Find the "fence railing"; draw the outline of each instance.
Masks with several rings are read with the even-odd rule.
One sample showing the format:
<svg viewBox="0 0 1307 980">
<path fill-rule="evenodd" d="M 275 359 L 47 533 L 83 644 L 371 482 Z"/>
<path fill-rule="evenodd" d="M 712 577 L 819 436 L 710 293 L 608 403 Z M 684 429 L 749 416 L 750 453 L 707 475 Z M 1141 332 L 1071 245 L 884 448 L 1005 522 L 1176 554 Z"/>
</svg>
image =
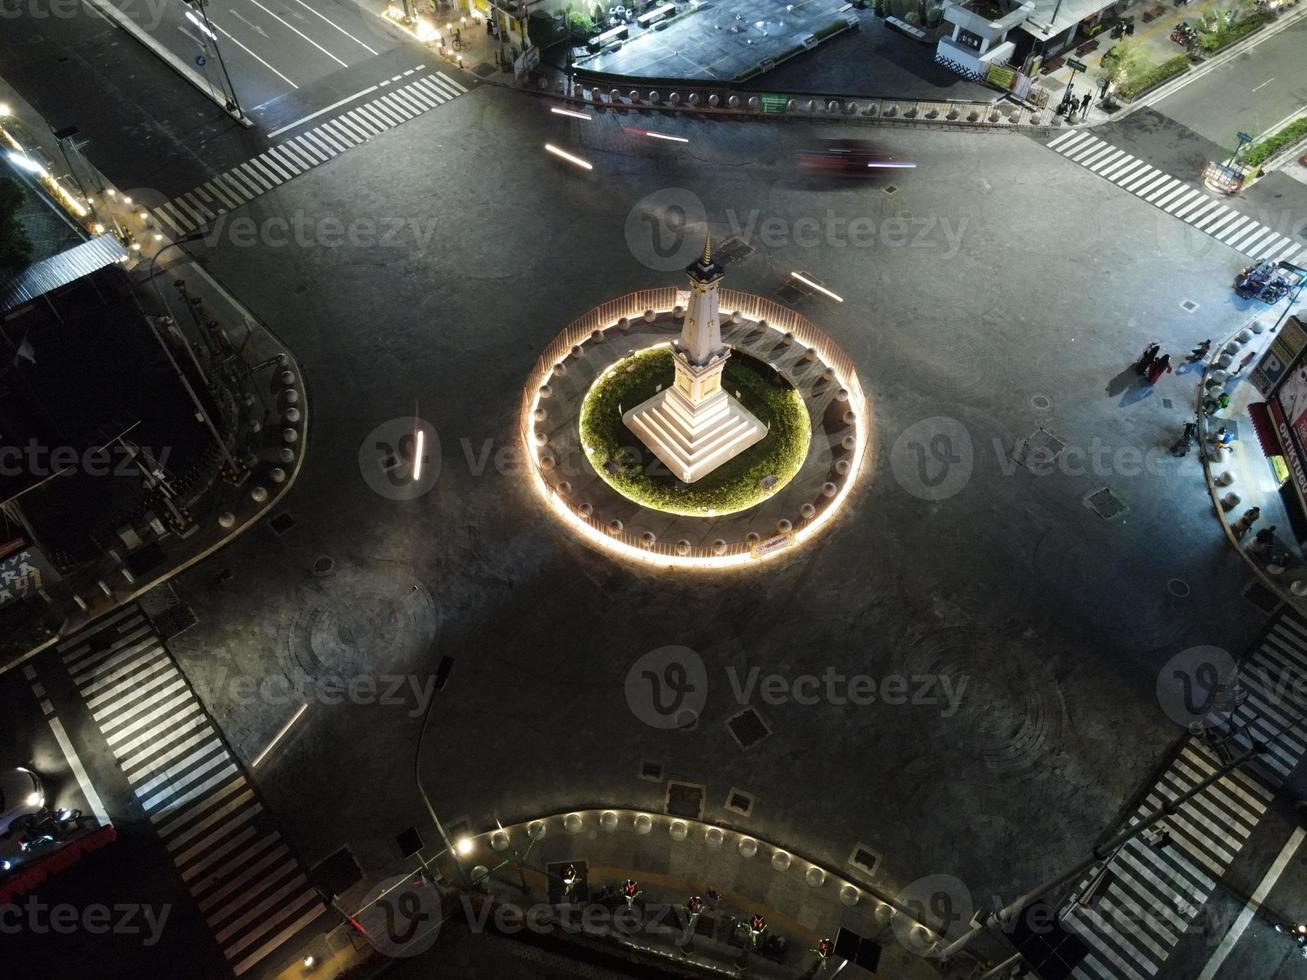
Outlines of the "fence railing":
<svg viewBox="0 0 1307 980">
<path fill-rule="evenodd" d="M 553 339 L 536 363 L 521 398 L 519 416 L 520 433 L 534 477 L 550 502 L 566 509 L 572 516 L 599 536 L 646 555 L 671 559 L 710 558 L 718 561 L 751 555 L 756 542 L 719 540 L 705 546 L 679 541 L 652 540 L 615 528 L 566 497 L 547 477 L 535 442 L 533 410 L 542 387 L 552 376 L 553 369 L 594 337 L 595 332 L 613 328 L 624 318 L 635 321 L 650 312 L 657 318 L 665 318 L 676 309 L 683 292 L 673 286 L 635 292 L 608 301 L 578 318 Z M 866 426 L 865 397 L 853 362 L 831 338 L 795 310 L 755 294 L 722 289 L 718 298 L 723 315 L 738 315 L 793 337 L 794 344 L 815 350 L 820 362 L 831 368 L 849 395 L 849 405 L 858 408 L 856 426 Z M 796 513 L 795 529 L 804 521 Z"/>
</svg>

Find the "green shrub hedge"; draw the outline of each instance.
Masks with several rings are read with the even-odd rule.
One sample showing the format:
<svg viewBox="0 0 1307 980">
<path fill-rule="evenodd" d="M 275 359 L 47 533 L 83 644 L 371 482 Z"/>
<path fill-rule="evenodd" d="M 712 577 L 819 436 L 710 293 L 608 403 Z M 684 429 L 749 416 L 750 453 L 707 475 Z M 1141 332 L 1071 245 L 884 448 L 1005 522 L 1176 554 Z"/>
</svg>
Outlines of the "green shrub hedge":
<svg viewBox="0 0 1307 980">
<path fill-rule="evenodd" d="M 1118 87 L 1123 98 L 1132 99 L 1149 89 L 1189 70 L 1190 64 L 1187 55 L 1179 55 L 1143 71 L 1121 82 Z"/>
<path fill-rule="evenodd" d="M 594 383 L 583 404 L 579 421 L 581 438 L 595 472 L 618 492 L 644 506 L 668 513 L 706 517 L 711 509 L 718 515 L 741 511 L 761 502 L 795 476 L 806 457 L 812 431 L 807 409 L 799 392 L 766 364 L 736 350 L 723 371 L 723 388 L 732 395 L 738 390 L 741 403 L 770 429 L 762 440 L 692 484 L 681 483 L 624 424 L 622 414 L 674 383 L 674 367 L 670 348 L 662 347 L 642 351 L 624 360 Z M 764 489 L 760 482 L 769 475 L 777 478 L 771 490 Z"/>
<path fill-rule="evenodd" d="M 1307 138 L 1307 118 L 1300 118 L 1262 140 L 1257 141 L 1243 157 L 1243 162 L 1250 166 L 1258 166 L 1287 147 Z"/>
<path fill-rule="evenodd" d="M 1253 13 L 1227 28 L 1222 28 L 1200 35 L 1199 44 L 1204 51 L 1211 53 L 1219 50 L 1249 35 L 1267 24 L 1271 19 L 1267 14 Z"/>
</svg>

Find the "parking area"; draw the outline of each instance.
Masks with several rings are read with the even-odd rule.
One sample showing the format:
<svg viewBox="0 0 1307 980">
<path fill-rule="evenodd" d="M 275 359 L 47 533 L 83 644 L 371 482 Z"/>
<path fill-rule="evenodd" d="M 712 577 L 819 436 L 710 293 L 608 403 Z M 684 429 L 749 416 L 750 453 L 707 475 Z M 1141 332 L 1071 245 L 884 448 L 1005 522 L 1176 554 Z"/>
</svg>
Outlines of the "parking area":
<svg viewBox="0 0 1307 980">
<path fill-rule="evenodd" d="M 760 64 L 782 60 L 846 29 L 848 22 L 838 0 L 802 0 L 796 3 L 773 0 L 722 0 L 673 14 L 657 14 L 664 7 L 652 7 L 626 26 L 627 38 L 577 62 L 577 66 L 592 71 L 639 77 L 729 81 L 745 77 Z"/>
</svg>

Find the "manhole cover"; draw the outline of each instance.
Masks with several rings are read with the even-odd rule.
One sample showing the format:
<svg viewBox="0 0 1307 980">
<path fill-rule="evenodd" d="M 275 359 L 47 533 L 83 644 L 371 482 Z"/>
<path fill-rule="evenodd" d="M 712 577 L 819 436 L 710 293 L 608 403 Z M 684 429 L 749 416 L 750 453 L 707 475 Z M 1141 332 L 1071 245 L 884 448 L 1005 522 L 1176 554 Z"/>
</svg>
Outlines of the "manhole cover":
<svg viewBox="0 0 1307 980">
<path fill-rule="evenodd" d="M 334 570 L 335 566 L 334 560 L 328 556 L 320 556 L 313 562 L 313 573 L 318 576 L 324 576 L 329 574 Z"/>
<path fill-rule="evenodd" d="M 495 66 L 487 62 L 483 62 L 473 69 L 473 73 L 483 79 L 495 74 L 496 70 Z"/>
<path fill-rule="evenodd" d="M 746 817 L 750 815 L 755 801 L 752 796 L 733 787 L 728 793 L 725 805 L 726 809 Z"/>
<path fill-rule="evenodd" d="M 858 868 L 875 878 L 881 857 L 880 853 L 860 842 L 855 849 L 848 861 L 849 865 Z"/>
<path fill-rule="evenodd" d="M 727 720 L 726 724 L 732 736 L 743 750 L 748 750 L 770 734 L 770 730 L 754 708 L 749 707 Z"/>
<path fill-rule="evenodd" d="M 666 794 L 665 809 L 668 814 L 695 820 L 702 819 L 705 787 L 697 784 L 669 781 Z"/>
<path fill-rule="evenodd" d="M 1169 409 L 1173 408 L 1173 403 L 1172 399 L 1168 398 L 1163 398 L 1162 400 L 1164 408 Z"/>
<path fill-rule="evenodd" d="M 1199 308 L 1199 304 L 1192 300 L 1187 299 L 1180 304 L 1181 308 L 1187 312 L 1191 313 Z"/>
<path fill-rule="evenodd" d="M 1025 439 L 1018 440 L 1012 454 L 1012 460 L 1028 468 L 1033 464 L 1041 469 L 1048 467 L 1066 447 L 1066 442 L 1041 427 Z"/>
<path fill-rule="evenodd" d="M 714 250 L 714 256 L 723 264 L 728 264 L 739 261 L 755 252 L 755 248 L 737 236 L 732 236 Z"/>
<path fill-rule="evenodd" d="M 1128 510 L 1127 505 L 1108 488 L 1104 487 L 1090 493 L 1084 498 L 1084 502 L 1102 518 L 1106 520 L 1112 519 Z"/>
<path fill-rule="evenodd" d="M 1041 394 L 1031 395 L 1029 400 L 1032 407 L 1040 411 L 1048 411 L 1052 406 L 1052 401 L 1048 396 Z"/>
<path fill-rule="evenodd" d="M 643 761 L 641 765 L 639 777 L 640 779 L 656 782 L 661 782 L 664 770 L 662 764 L 650 761 Z"/>
<path fill-rule="evenodd" d="M 889 185 L 884 188 L 884 191 L 888 194 L 892 194 L 896 193 L 898 189 L 896 185 Z"/>
<path fill-rule="evenodd" d="M 1184 598 L 1190 595 L 1191 589 L 1187 582 L 1178 578 L 1172 578 L 1167 583 L 1167 589 L 1173 596 Z"/>
<path fill-rule="evenodd" d="M 1280 602 L 1279 597 L 1259 582 L 1253 581 L 1244 591 L 1243 596 L 1259 608 L 1268 613 L 1274 611 Z"/>
<path fill-rule="evenodd" d="M 279 537 L 290 531 L 296 524 L 296 520 L 288 513 L 283 512 L 275 516 L 269 521 L 269 526 Z"/>
<path fill-rule="evenodd" d="M 434 603 L 425 591 L 413 588 L 387 593 L 350 589 L 350 596 L 326 596 L 302 612 L 291 633 L 289 650 L 294 666 L 313 677 L 334 674 L 349 677 L 361 672 L 381 673 L 393 664 L 411 665 L 419 662 L 438 632 L 439 617 Z M 339 582 L 341 576 L 337 575 L 325 582 Z"/>
</svg>

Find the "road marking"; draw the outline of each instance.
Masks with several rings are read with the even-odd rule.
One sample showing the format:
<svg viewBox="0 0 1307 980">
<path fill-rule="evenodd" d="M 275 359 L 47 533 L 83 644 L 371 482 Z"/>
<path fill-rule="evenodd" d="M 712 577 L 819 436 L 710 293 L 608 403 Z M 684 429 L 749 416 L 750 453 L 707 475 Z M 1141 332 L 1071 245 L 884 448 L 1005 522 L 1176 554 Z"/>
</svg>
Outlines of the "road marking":
<svg viewBox="0 0 1307 980">
<path fill-rule="evenodd" d="M 248 19 L 234 9 L 229 8 L 228 12 L 247 26 L 254 31 L 265 38 L 270 40 L 270 37 L 265 30 Z"/>
<path fill-rule="evenodd" d="M 255 6 L 264 11 L 272 17 L 343 67 L 349 67 L 348 63 L 334 55 L 324 47 L 284 20 L 278 15 L 264 6 L 256 0 L 248 0 Z"/>
<path fill-rule="evenodd" d="M 1307 835 L 1302 828 L 1295 828 L 1287 842 L 1228 932 L 1199 976 L 1198 980 L 1212 980 L 1251 922 L 1267 896 L 1286 868 Z"/>
<path fill-rule="evenodd" d="M 82 792 L 96 818 L 103 827 L 110 824 L 106 811 L 61 723 L 57 717 L 50 717 L 49 723 L 62 751 L 67 759 Z"/>
<path fill-rule="evenodd" d="M 211 20 L 210 22 L 215 29 L 226 37 L 257 61 L 284 81 L 294 89 L 298 89 L 299 86 L 253 51 L 246 46 L 238 39 L 225 30 L 219 25 Z"/>
<path fill-rule="evenodd" d="M 345 30 L 301 0 L 295 0 L 302 6 L 321 19 L 338 31 L 353 40 L 375 56 L 379 53 L 364 42 L 360 40 L 352 34 Z"/>
<path fill-rule="evenodd" d="M 1250 90 L 1255 93 L 1265 86 L 1270 84 L 1274 80 L 1274 76 L 1259 85 Z"/>
<path fill-rule="evenodd" d="M 377 90 L 377 86 L 373 85 L 333 104 L 301 118 L 266 135 L 270 140 L 298 126 Z"/>
</svg>

